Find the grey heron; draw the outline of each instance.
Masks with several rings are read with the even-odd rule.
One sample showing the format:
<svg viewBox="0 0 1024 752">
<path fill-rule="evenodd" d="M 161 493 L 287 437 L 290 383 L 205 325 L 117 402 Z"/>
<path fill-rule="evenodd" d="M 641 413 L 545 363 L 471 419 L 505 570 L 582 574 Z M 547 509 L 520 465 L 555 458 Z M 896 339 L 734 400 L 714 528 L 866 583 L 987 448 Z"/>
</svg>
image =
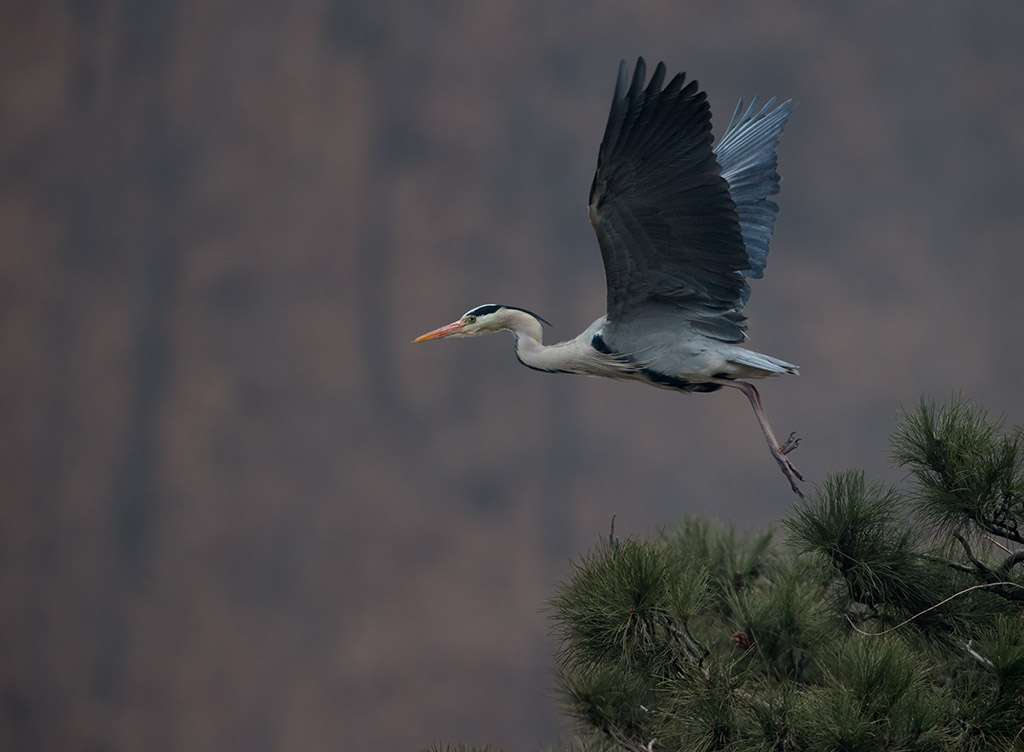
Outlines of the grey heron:
<svg viewBox="0 0 1024 752">
<path fill-rule="evenodd" d="M 801 476 L 786 456 L 800 443 L 793 433 L 782 445 L 775 438 L 754 385 L 744 380 L 798 372 L 797 365 L 738 346 L 746 337 L 743 310 L 750 293 L 748 278 L 762 278 L 778 208 L 768 197 L 779 192 L 776 151 L 781 133 L 795 105 L 791 100 L 776 106 L 774 97 L 759 109 L 757 97 L 745 111 L 741 100 L 721 140 L 712 148 L 711 117 L 706 94 L 681 72 L 664 85 L 666 68 L 660 62 L 645 87 L 646 65 L 640 57 L 630 80 L 625 60 L 621 64 L 589 198 L 589 216 L 599 242 L 607 282 L 606 313 L 575 338 L 555 345 L 542 345 L 542 318 L 524 308 L 492 304 L 477 306 L 452 323 L 418 337 L 414 342 L 480 335 L 507 329 L 513 333 L 518 361 L 533 369 L 550 373 L 570 373 L 640 381 L 656 387 L 685 392 L 711 392 L 727 386 L 742 391 L 751 404 L 772 455 L 799 496 Z"/>
</svg>

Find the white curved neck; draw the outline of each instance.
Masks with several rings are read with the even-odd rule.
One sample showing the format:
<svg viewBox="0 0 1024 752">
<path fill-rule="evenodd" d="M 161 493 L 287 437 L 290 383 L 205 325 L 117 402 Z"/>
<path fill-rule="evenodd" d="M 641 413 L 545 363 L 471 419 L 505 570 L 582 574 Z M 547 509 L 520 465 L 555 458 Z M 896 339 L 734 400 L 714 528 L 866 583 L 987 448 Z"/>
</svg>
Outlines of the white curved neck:
<svg viewBox="0 0 1024 752">
<path fill-rule="evenodd" d="M 505 309 L 501 327 L 513 332 L 517 357 L 525 366 L 545 371 L 557 371 L 564 370 L 564 357 L 560 357 L 560 346 L 545 346 L 542 341 L 543 334 L 542 325 L 535 317 L 516 309 Z"/>
<path fill-rule="evenodd" d="M 536 318 L 522 311 L 509 309 L 503 327 L 512 331 L 515 337 L 516 354 L 521 363 L 533 369 L 549 372 L 580 373 L 589 372 L 581 369 L 585 362 L 588 351 L 592 350 L 589 345 L 581 340 L 582 335 L 572 340 L 548 346 L 543 344 L 542 339 L 543 333 L 541 324 Z"/>
<path fill-rule="evenodd" d="M 567 370 L 564 354 L 559 351 L 563 348 L 556 346 L 545 346 L 538 337 L 533 336 L 532 334 L 513 330 L 515 337 L 515 345 L 517 358 L 525 365 L 538 370 L 555 372 Z"/>
</svg>

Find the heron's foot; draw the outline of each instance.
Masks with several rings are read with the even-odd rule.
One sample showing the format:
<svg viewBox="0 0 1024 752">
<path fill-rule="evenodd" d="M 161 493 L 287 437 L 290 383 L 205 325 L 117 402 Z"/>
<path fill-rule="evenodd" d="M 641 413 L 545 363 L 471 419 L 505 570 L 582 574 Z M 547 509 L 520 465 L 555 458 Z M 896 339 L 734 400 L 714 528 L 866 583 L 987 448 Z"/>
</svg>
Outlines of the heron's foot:
<svg viewBox="0 0 1024 752">
<path fill-rule="evenodd" d="M 803 482 L 804 478 L 801 474 L 786 457 L 782 447 L 780 447 L 777 452 L 773 454 L 783 473 L 789 481 L 793 492 L 802 499 L 805 498 L 803 493 L 797 484 L 797 481 Z M 790 447 L 790 451 L 796 447 Z"/>
<path fill-rule="evenodd" d="M 786 455 L 798 448 L 801 440 L 796 434 L 795 432 L 792 432 L 784 443 L 778 448 L 781 455 Z"/>
</svg>

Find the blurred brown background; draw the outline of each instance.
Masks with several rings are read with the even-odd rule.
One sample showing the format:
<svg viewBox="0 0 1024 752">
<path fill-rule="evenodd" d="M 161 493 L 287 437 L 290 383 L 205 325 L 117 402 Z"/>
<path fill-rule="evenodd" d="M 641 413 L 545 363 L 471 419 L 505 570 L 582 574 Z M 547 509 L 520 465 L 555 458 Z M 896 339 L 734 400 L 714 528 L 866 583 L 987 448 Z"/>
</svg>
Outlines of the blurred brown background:
<svg viewBox="0 0 1024 752">
<path fill-rule="evenodd" d="M 850 465 L 895 482 L 885 442 L 901 404 L 962 390 L 1013 422 L 1023 422 L 1021 320 L 1024 309 L 1024 6 L 1017 3 L 378 2 L 194 0 L 5 0 L 0 18 L 0 748 L 15 750 L 401 750 L 444 740 L 485 741 L 530 750 L 567 732 L 549 695 L 552 651 L 542 606 L 571 559 L 606 533 L 614 513 L 619 534 L 654 532 L 685 514 L 708 514 L 745 528 L 778 520 L 794 502 L 740 394 L 683 396 L 629 384 L 535 374 L 517 365 L 508 336 L 411 346 L 410 339 L 486 301 L 526 306 L 556 323 L 549 340 L 570 338 L 603 312 L 603 272 L 584 206 L 620 57 L 687 69 L 708 90 L 719 134 L 739 97 L 780 95 L 801 101 L 781 143 L 782 209 L 765 279 L 753 285 L 751 347 L 802 365 L 803 375 L 766 382 L 761 393 L 778 434 L 798 429 L 805 441 L 793 460 L 812 482 Z"/>
</svg>

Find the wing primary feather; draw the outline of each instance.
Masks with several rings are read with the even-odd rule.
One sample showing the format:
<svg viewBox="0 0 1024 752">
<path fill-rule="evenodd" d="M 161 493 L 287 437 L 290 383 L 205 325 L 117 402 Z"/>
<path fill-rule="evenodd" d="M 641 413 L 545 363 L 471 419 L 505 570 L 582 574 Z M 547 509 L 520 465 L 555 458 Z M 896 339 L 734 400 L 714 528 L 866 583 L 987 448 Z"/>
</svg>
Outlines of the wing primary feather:
<svg viewBox="0 0 1024 752">
<path fill-rule="evenodd" d="M 625 95 L 628 77 L 628 70 L 626 62 L 622 59 L 619 66 L 617 81 L 605 133 L 602 141 L 600 153 L 602 158 L 606 152 L 611 151 L 618 140 L 623 122 L 622 112 L 626 105 Z"/>
<path fill-rule="evenodd" d="M 779 177 L 777 171 L 777 149 L 781 133 L 796 104 L 789 100 L 777 106 L 774 96 L 758 109 L 758 98 L 754 97 L 746 111 L 740 99 L 726 132 L 714 149 L 736 206 L 744 242 L 750 261 L 748 269 L 741 271 L 745 277 L 762 278 L 766 263 L 778 205 L 767 197 L 779 193 Z M 749 296 L 749 286 L 743 290 L 743 304 Z"/>
<path fill-rule="evenodd" d="M 774 108 L 775 99 L 760 107 L 756 97 L 747 108 L 739 103 L 719 144 L 712 149 L 710 108 L 705 93 L 681 72 L 667 82 L 665 65 L 660 62 L 647 82 L 645 61 L 639 57 L 631 77 L 625 61 L 620 62 L 616 85 L 590 195 L 590 216 L 600 243 L 607 278 L 608 332 L 613 337 L 615 328 L 654 315 L 680 316 L 723 341 L 742 340 L 745 321 L 741 311 L 750 292 L 745 277 L 762 275 L 777 206 L 766 197 L 778 191 L 775 151 L 780 133 L 792 106 L 789 102 Z"/>
</svg>

